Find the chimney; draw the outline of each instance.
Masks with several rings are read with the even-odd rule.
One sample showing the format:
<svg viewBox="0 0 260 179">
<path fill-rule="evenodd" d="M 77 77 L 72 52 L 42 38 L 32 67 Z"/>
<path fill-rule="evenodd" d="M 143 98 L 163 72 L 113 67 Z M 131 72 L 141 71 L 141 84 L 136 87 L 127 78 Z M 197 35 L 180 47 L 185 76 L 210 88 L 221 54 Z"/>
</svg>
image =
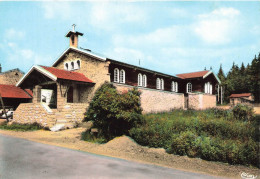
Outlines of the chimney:
<svg viewBox="0 0 260 179">
<path fill-rule="evenodd" d="M 73 24 L 72 27 L 73 27 L 72 31 L 70 31 L 66 34 L 67 35 L 65 36 L 70 38 L 70 47 L 78 48 L 78 38 L 79 34 L 81 36 L 83 36 L 83 33 L 82 33 L 75 31 L 75 26 L 77 25 Z"/>
</svg>

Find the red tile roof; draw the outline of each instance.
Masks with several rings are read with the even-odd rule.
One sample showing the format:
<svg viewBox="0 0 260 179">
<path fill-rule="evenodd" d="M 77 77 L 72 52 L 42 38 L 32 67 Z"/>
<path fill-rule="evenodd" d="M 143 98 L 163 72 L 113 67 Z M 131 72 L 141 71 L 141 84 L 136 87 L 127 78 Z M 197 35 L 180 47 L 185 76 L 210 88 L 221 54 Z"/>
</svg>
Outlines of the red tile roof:
<svg viewBox="0 0 260 179">
<path fill-rule="evenodd" d="M 208 73 L 210 71 L 206 70 L 204 71 L 195 72 L 189 73 L 188 73 L 179 74 L 175 75 L 183 79 L 195 78 L 202 77 Z"/>
<path fill-rule="evenodd" d="M 3 98 L 30 98 L 32 97 L 25 92 L 25 91 L 20 88 L 15 86 L 16 85 L 6 85 L 0 84 L 0 93 Z M 32 94 L 32 91 L 28 89 L 26 91 L 30 92 L 28 93 L 31 94 Z"/>
<path fill-rule="evenodd" d="M 89 79 L 84 75 L 81 73 L 69 71 L 59 69 L 52 67 L 40 66 L 49 72 L 54 75 L 59 79 L 62 79 L 69 80 L 82 82 L 93 83 L 93 81 Z"/>
<path fill-rule="evenodd" d="M 243 93 L 239 94 L 231 94 L 230 97 L 233 98 L 231 97 L 235 98 L 244 97 L 248 97 L 252 95 L 251 93 Z"/>
</svg>

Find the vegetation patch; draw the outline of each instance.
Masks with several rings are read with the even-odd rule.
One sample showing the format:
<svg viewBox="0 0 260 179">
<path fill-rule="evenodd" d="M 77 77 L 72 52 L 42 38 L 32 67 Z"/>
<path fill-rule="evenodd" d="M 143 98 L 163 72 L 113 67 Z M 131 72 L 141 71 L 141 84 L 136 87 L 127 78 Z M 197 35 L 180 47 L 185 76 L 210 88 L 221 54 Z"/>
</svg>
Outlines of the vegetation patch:
<svg viewBox="0 0 260 179">
<path fill-rule="evenodd" d="M 0 125 L 0 129 L 8 130 L 19 131 L 31 131 L 43 129 L 43 128 L 40 124 L 36 123 L 28 124 L 22 124 L 14 123 L 10 125 L 7 124 L 7 123 L 3 123 L 5 124 Z"/>
<path fill-rule="evenodd" d="M 202 111 L 186 110 L 176 110 L 167 113 L 149 114 L 143 116 L 143 123 L 138 125 L 130 130 L 130 136 L 139 144 L 151 147 L 161 147 L 166 149 L 168 153 L 171 153 L 179 155 L 186 155 L 190 157 L 198 157 L 206 160 L 215 161 L 219 161 L 234 164 L 253 165 L 259 167 L 259 131 L 258 129 L 260 120 L 260 116 L 254 116 L 251 108 L 240 105 L 230 110 L 212 109 Z"/>
<path fill-rule="evenodd" d="M 119 93 L 114 86 L 110 83 L 104 83 L 97 91 L 91 103 L 85 116 L 86 116 L 85 121 L 93 121 L 94 127 L 98 129 L 98 136 L 92 136 L 91 132 L 87 131 L 82 135 L 84 135 L 83 139 L 96 141 L 98 137 L 103 142 L 108 141 L 112 139 L 117 136 L 125 135 L 129 135 L 129 130 L 136 125 L 141 122 L 142 115 L 141 114 L 142 111 L 140 101 L 140 92 L 135 88 L 131 90 Z"/>
</svg>

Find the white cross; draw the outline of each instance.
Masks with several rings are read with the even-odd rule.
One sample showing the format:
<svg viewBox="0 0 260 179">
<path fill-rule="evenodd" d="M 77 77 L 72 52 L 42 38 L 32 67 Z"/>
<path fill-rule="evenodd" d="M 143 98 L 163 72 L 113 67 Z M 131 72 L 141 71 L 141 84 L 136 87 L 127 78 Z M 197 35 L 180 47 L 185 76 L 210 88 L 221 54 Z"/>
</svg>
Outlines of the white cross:
<svg viewBox="0 0 260 179">
<path fill-rule="evenodd" d="M 75 26 L 77 25 L 73 24 L 72 26 L 73 28 L 73 32 L 75 32 Z"/>
</svg>

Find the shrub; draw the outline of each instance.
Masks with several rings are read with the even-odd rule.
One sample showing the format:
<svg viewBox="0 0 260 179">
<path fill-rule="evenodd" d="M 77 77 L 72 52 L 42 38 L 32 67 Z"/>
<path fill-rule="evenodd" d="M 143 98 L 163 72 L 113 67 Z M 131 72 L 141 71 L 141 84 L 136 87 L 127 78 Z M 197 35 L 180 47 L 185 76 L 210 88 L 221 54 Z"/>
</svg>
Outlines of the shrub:
<svg viewBox="0 0 260 179">
<path fill-rule="evenodd" d="M 24 124 L 14 123 L 10 125 L 7 125 L 7 123 L 3 124 L 5 125 L 0 125 L 0 129 L 10 130 L 19 131 L 30 131 L 43 129 L 43 127 L 39 124 L 35 122 L 36 123 L 28 124 Z"/>
<path fill-rule="evenodd" d="M 176 110 L 167 113 L 147 114 L 143 116 L 143 122 L 130 130 L 130 136 L 139 144 L 151 147 L 161 147 L 165 148 L 167 152 L 182 155 L 186 155 L 192 157 L 198 157 L 207 160 L 227 162 L 231 164 L 239 164 L 259 166 L 258 157 L 259 159 L 259 148 L 258 144 L 259 140 L 259 130 L 260 116 L 253 116 L 250 121 L 246 120 L 245 121 L 233 117 L 233 112 L 230 110 L 226 111 L 214 109 L 211 109 L 202 111 L 186 110 Z"/>
<path fill-rule="evenodd" d="M 94 126 L 98 129 L 102 136 L 108 140 L 121 135 L 128 135 L 131 128 L 138 123 L 140 123 L 142 115 L 141 114 L 142 111 L 140 101 L 140 93 L 137 89 L 133 89 L 120 94 L 116 89 L 111 83 L 104 83 L 97 91 L 92 101 L 86 114 L 86 121 L 91 120 L 94 122 Z"/>
<path fill-rule="evenodd" d="M 243 121 L 252 119 L 254 113 L 253 108 L 253 107 L 247 105 L 241 104 L 236 104 L 238 105 L 234 106 L 232 110 L 234 118 L 238 120 L 243 120 Z"/>
</svg>

